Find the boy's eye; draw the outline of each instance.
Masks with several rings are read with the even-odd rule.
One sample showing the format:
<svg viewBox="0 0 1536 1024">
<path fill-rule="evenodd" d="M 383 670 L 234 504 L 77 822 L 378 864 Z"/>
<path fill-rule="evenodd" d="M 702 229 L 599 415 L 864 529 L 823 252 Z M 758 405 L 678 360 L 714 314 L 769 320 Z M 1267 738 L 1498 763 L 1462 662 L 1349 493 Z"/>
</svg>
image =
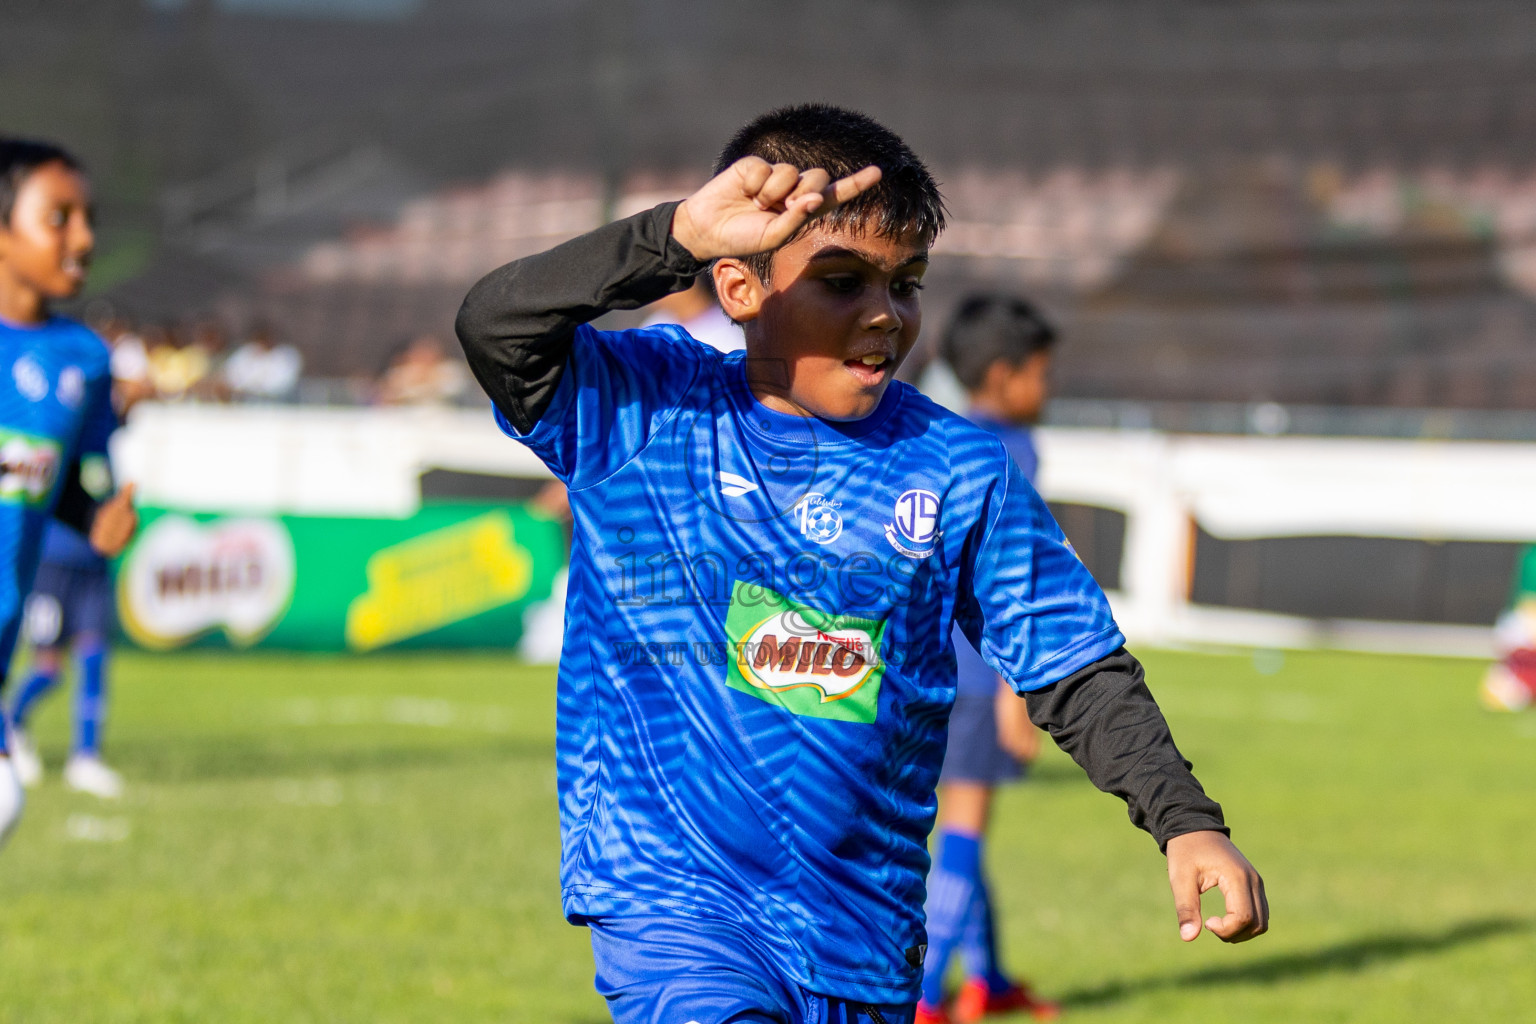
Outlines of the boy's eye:
<svg viewBox="0 0 1536 1024">
<path fill-rule="evenodd" d="M 895 281 L 892 285 L 892 290 L 897 294 L 904 297 L 909 297 L 914 295 L 923 289 L 923 286 L 917 279 L 907 279 Z"/>
<path fill-rule="evenodd" d="M 67 212 L 60 209 L 55 209 L 50 211 L 46 218 L 46 224 L 50 227 L 58 228 L 64 226 L 67 222 Z"/>
<path fill-rule="evenodd" d="M 824 278 L 825 283 L 833 291 L 840 294 L 849 294 L 855 291 L 859 286 L 859 280 L 855 277 L 848 275 L 841 275 Z"/>
</svg>

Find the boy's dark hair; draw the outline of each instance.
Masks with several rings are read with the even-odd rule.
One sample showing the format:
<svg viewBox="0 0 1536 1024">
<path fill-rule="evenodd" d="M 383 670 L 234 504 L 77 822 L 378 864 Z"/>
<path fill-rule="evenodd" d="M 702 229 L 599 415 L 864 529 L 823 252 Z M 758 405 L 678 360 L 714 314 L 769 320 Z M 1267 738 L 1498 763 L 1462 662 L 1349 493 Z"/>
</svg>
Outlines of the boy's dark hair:
<svg viewBox="0 0 1536 1024">
<path fill-rule="evenodd" d="M 0 137 L 0 224 L 9 224 L 16 196 L 23 182 L 37 169 L 47 164 L 58 162 L 76 173 L 84 170 L 79 161 L 64 149 L 51 143 L 17 138 Z"/>
<path fill-rule="evenodd" d="M 720 173 L 742 157 L 757 156 L 771 163 L 788 163 L 803 171 L 821 167 L 836 181 L 872 164 L 884 172 L 881 181 L 873 188 L 829 213 L 822 222 L 833 227 L 869 227 L 877 234 L 892 238 L 913 232 L 930 242 L 943 230 L 946 220 L 943 198 L 929 170 L 899 136 L 864 114 L 824 104 L 807 104 L 781 108 L 758 117 L 739 130 L 720 154 L 713 173 Z M 771 251 L 742 259 L 762 280 L 767 281 L 772 257 Z"/>
<path fill-rule="evenodd" d="M 940 341 L 940 355 L 949 365 L 962 385 L 969 391 L 976 391 L 983 385 L 989 367 L 1001 359 L 1016 367 L 1037 352 L 1049 350 L 1056 340 L 1056 331 L 1029 302 L 1015 296 L 996 294 L 976 294 L 968 297 L 960 305 Z"/>
</svg>

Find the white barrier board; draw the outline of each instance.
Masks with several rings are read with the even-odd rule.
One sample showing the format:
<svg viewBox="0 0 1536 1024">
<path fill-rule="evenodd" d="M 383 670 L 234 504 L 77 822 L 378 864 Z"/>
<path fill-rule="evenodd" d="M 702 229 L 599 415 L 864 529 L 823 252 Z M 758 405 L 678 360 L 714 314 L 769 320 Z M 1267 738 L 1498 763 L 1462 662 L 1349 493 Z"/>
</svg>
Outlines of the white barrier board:
<svg viewBox="0 0 1536 1024">
<path fill-rule="evenodd" d="M 1124 629 L 1136 642 L 1327 646 L 1484 656 L 1491 648 L 1487 628 L 1403 624 L 1327 622 L 1188 605 L 1192 522 L 1226 539 L 1316 535 L 1536 542 L 1536 444 L 1347 439 L 1180 436 L 1141 431 L 1041 428 L 1041 491 L 1048 499 L 1114 508 L 1128 517 L 1119 591 L 1110 595 Z M 499 432 L 487 411 L 448 409 L 321 409 L 268 406 L 144 405 L 113 443 L 120 478 L 136 481 L 146 504 L 206 511 L 405 517 L 420 505 L 419 476 L 433 468 L 543 479 L 550 474 L 527 449 Z"/>
</svg>

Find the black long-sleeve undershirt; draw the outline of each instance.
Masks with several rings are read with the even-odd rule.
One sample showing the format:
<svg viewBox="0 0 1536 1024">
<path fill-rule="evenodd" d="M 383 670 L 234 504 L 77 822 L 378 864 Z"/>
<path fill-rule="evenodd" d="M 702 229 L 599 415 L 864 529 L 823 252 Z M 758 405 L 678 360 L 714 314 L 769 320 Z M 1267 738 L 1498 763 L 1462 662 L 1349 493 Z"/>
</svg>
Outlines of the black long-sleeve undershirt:
<svg viewBox="0 0 1536 1024">
<path fill-rule="evenodd" d="M 1083 768 L 1095 786 L 1126 801 L 1131 822 L 1149 832 L 1163 849 L 1170 838 L 1190 832 L 1212 830 L 1228 834 L 1219 804 L 1207 795 L 1175 745 L 1168 724 L 1146 684 L 1142 665 L 1124 648 L 1043 689 L 1027 693 L 1028 716 Z"/>
<path fill-rule="evenodd" d="M 469 291 L 455 325 L 473 373 L 504 416 L 521 433 L 529 432 L 549 406 L 571 353 L 577 327 L 611 310 L 635 309 L 688 286 L 704 266 L 670 236 L 674 204 L 669 203 L 605 226 L 540 254 L 513 262 L 488 274 Z M 1083 768 L 1095 786 L 1126 801 L 1131 822 L 1152 834 L 1162 849 L 1173 836 L 1206 829 L 1227 833 L 1220 806 L 1206 794 L 1174 743 L 1164 716 L 1146 685 L 1142 666 L 1123 648 L 1066 678 L 1028 695 L 1029 717 Z"/>
<path fill-rule="evenodd" d="M 86 490 L 81 480 L 81 460 L 75 460 L 67 468 L 53 514 L 53 518 L 84 536 L 89 536 L 96 511 L 99 506 L 99 499 Z"/>
<path fill-rule="evenodd" d="M 552 400 L 571 352 L 576 329 L 606 312 L 639 308 L 689 286 L 705 266 L 671 237 L 670 226 L 677 203 L 666 203 L 637 215 L 614 222 L 537 255 L 514 261 L 488 274 L 471 289 L 458 314 L 455 326 L 471 369 L 496 406 L 521 434 L 532 429 Z"/>
</svg>

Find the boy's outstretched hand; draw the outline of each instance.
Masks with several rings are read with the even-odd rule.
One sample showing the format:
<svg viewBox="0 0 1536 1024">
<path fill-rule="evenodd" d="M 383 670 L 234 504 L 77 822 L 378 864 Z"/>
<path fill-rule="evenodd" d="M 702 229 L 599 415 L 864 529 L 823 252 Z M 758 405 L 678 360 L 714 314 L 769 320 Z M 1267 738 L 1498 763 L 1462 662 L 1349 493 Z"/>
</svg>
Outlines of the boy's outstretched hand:
<svg viewBox="0 0 1536 1024">
<path fill-rule="evenodd" d="M 103 502 L 98 507 L 90 528 L 89 542 L 96 551 L 108 557 L 115 557 L 122 552 L 137 531 L 138 517 L 133 504 L 134 484 L 130 483 Z"/>
<path fill-rule="evenodd" d="M 1166 848 L 1169 877 L 1178 915 L 1180 938 L 1191 942 L 1201 931 L 1201 893 L 1219 887 L 1226 905 L 1226 916 L 1205 920 L 1205 927 L 1226 942 L 1242 942 L 1264 933 L 1268 928 L 1269 910 L 1262 879 L 1250 863 L 1224 834 L 1214 831 L 1199 831 L 1178 836 L 1168 841 Z"/>
<path fill-rule="evenodd" d="M 872 165 L 834 183 L 823 169 L 800 171 L 788 163 L 772 164 L 758 157 L 749 156 L 736 161 L 677 207 L 673 217 L 672 236 L 698 260 L 747 256 L 777 248 L 787 242 L 811 219 L 822 216 L 877 184 L 882 176 L 879 168 Z"/>
</svg>

